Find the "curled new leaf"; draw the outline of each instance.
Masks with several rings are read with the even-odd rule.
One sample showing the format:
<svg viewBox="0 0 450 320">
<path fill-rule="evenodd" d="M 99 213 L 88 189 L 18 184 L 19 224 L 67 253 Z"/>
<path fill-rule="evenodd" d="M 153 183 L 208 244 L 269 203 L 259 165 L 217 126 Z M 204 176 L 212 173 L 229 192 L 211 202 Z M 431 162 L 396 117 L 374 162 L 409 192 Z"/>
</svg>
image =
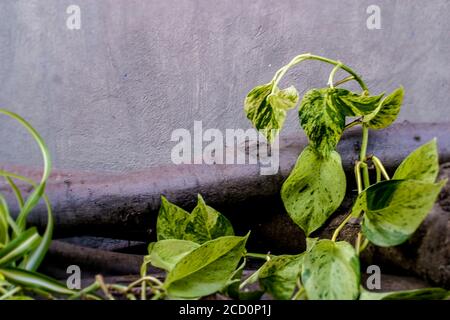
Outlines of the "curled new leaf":
<svg viewBox="0 0 450 320">
<path fill-rule="evenodd" d="M 404 90 L 402 86 L 386 97 L 381 102 L 375 111 L 364 118 L 364 121 L 369 128 L 376 129 L 382 129 L 387 127 L 393 123 L 397 117 L 400 111 L 403 100 Z"/>
<path fill-rule="evenodd" d="M 319 240 L 305 256 L 302 269 L 301 280 L 309 300 L 351 300 L 357 299 L 359 295 L 360 275 L 360 271 L 358 255 L 352 245 L 347 242 L 335 242 L 327 240 Z"/>
<path fill-rule="evenodd" d="M 435 182 L 439 169 L 437 146 L 436 139 L 434 139 L 418 148 L 405 158 L 396 171 L 392 179 L 406 179 L 421 180 L 427 182 Z"/>
<path fill-rule="evenodd" d="M 292 86 L 283 90 L 276 89 L 273 93 L 273 83 L 271 83 L 259 86 L 256 87 L 249 92 L 244 103 L 244 110 L 248 119 L 251 121 L 254 127 L 265 135 L 270 143 L 276 136 L 283 125 L 286 117 L 286 110 L 290 109 L 295 107 L 298 101 L 298 91 Z"/>
<path fill-rule="evenodd" d="M 293 221 L 302 228 L 307 235 L 319 228 L 339 206 L 344 198 L 346 189 L 346 179 L 339 154 L 333 150 L 328 158 L 321 158 L 312 147 L 308 146 L 303 151 L 299 157 L 295 166 L 291 173 L 283 185 L 281 191 L 281 196 L 286 210 Z"/>
<path fill-rule="evenodd" d="M 297 90 L 293 85 L 287 88 L 282 90 L 276 90 L 275 92 L 270 94 L 267 98 L 269 104 L 274 108 L 284 110 L 288 110 L 296 107 L 299 99 L 299 95 Z"/>
<path fill-rule="evenodd" d="M 176 264 L 167 276 L 164 286 L 167 292 L 170 297 L 185 298 L 195 298 L 212 294 L 223 289 L 228 284 L 245 253 L 245 245 L 248 237 L 225 236 L 206 242 L 196 249 L 191 252 L 180 260 Z"/>
<path fill-rule="evenodd" d="M 440 191 L 447 181 L 445 180 L 438 183 L 433 183 L 415 180 L 391 180 L 378 183 L 370 187 L 360 194 L 355 204 L 357 211 L 365 211 L 362 227 L 362 231 L 369 241 L 379 246 L 393 246 L 401 244 L 411 236 L 425 218 L 433 206 L 436 199 Z"/>
</svg>

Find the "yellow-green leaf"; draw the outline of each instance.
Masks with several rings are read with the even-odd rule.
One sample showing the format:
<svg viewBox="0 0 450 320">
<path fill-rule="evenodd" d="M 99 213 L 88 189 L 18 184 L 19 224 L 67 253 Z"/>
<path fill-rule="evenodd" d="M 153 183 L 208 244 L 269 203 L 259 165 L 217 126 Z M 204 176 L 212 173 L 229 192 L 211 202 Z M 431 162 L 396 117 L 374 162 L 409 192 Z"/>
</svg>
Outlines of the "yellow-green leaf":
<svg viewBox="0 0 450 320">
<path fill-rule="evenodd" d="M 415 150 L 406 158 L 404 160 L 397 169 L 392 179 L 406 179 L 421 180 L 427 182 L 435 182 L 439 169 L 438 155 L 436 139 L 433 139 Z"/>
<path fill-rule="evenodd" d="M 201 243 L 223 236 L 234 235 L 234 230 L 229 220 L 223 215 L 216 210 L 206 204 L 200 194 L 198 196 L 198 204 L 190 215 L 185 227 L 184 240 L 189 240 L 194 242 Z"/>
<path fill-rule="evenodd" d="M 333 150 L 328 158 L 322 158 L 312 147 L 307 146 L 300 155 L 294 168 L 287 179 L 284 183 L 281 190 L 281 196 L 286 210 L 293 221 L 308 235 L 320 227 L 340 205 L 345 196 L 346 186 L 346 179 L 339 154 Z"/>
<path fill-rule="evenodd" d="M 272 96 L 271 100 L 276 102 L 274 103 L 279 107 L 276 107 L 270 103 L 268 98 L 272 91 L 273 83 L 258 86 L 251 90 L 246 97 L 244 104 L 244 110 L 248 119 L 251 121 L 252 125 L 264 135 L 270 143 L 271 143 L 282 127 L 286 117 L 286 111 L 285 107 L 290 107 L 295 99 L 293 95 L 292 89 L 283 90 L 278 92 L 275 96 Z"/>
<path fill-rule="evenodd" d="M 273 257 L 262 266 L 258 273 L 259 282 L 262 288 L 276 299 L 279 300 L 286 300 L 291 298 L 296 287 L 298 277 L 299 277 L 303 260 L 304 254 L 297 255 L 284 255 Z"/>
<path fill-rule="evenodd" d="M 299 95 L 297 90 L 293 85 L 287 88 L 282 90 L 277 90 L 273 93 L 269 95 L 267 99 L 269 104 L 274 108 L 284 110 L 288 110 L 296 107 L 298 103 L 299 99 Z"/>
<path fill-rule="evenodd" d="M 376 245 L 385 247 L 399 245 L 408 239 L 416 230 L 432 208 L 437 197 L 440 191 L 447 181 L 445 180 L 438 183 L 433 183 L 416 180 L 391 180 L 378 183 L 368 188 L 359 196 L 355 204 L 356 207 L 365 212 L 362 227 L 362 231 L 366 238 Z"/>
<path fill-rule="evenodd" d="M 385 128 L 392 124 L 396 119 L 400 111 L 403 100 L 404 90 L 402 86 L 390 94 L 383 99 L 375 111 L 364 118 L 364 121 L 369 128 L 378 130 Z"/>
<path fill-rule="evenodd" d="M 189 217 L 189 213 L 181 208 L 170 202 L 163 196 L 161 198 L 161 205 L 158 216 L 156 227 L 158 240 L 171 239 L 183 239 L 185 230 L 185 227 Z"/>
<path fill-rule="evenodd" d="M 170 297 L 175 298 L 196 298 L 212 294 L 223 289 L 228 284 L 245 253 L 245 246 L 248 236 L 243 237 L 229 236 L 222 237 L 206 242 L 182 258 L 168 274 L 164 285 Z"/>
<path fill-rule="evenodd" d="M 155 267 L 163 269 L 169 271 L 173 269 L 177 262 L 192 251 L 200 246 L 200 245 L 194 242 L 184 240 L 172 239 L 162 240 L 155 243 L 151 243 L 149 246 L 149 254 L 144 257 L 145 263 L 150 263 Z"/>
<path fill-rule="evenodd" d="M 319 240 L 305 256 L 304 258 L 301 276 L 302 283 L 305 289 L 308 299 L 313 300 L 352 300 L 357 299 L 359 295 L 360 277 L 360 269 L 358 256 L 352 245 L 345 241 L 339 242 L 335 242 L 326 239 L 324 240 Z"/>
</svg>

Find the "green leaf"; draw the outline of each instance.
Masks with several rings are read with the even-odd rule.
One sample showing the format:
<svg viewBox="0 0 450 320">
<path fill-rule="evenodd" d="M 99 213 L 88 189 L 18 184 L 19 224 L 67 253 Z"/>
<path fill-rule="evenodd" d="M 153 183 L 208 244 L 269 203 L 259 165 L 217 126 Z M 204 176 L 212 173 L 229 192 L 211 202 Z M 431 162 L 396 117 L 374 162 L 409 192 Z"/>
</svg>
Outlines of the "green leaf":
<svg viewBox="0 0 450 320">
<path fill-rule="evenodd" d="M 212 240 L 205 243 L 182 258 L 168 274 L 164 285 L 170 297 L 187 298 L 196 298 L 212 294 L 224 288 L 232 277 L 241 259 L 245 253 L 245 246 L 248 236 L 243 237 L 227 236 Z"/>
<path fill-rule="evenodd" d="M 287 88 L 282 90 L 277 90 L 273 93 L 269 95 L 267 99 L 269 104 L 275 109 L 288 110 L 296 107 L 298 103 L 299 99 L 299 95 L 297 90 L 293 85 Z"/>
<path fill-rule="evenodd" d="M 67 287 L 53 279 L 39 273 L 35 272 L 27 271 L 22 269 L 8 268 L 1 268 L 0 272 L 6 279 L 12 283 L 22 286 L 30 288 L 34 288 L 50 292 L 62 294 L 73 294 L 77 292 L 69 289 Z"/>
<path fill-rule="evenodd" d="M 396 119 L 400 111 L 403 100 L 404 90 L 402 86 L 393 92 L 389 95 L 385 97 L 374 112 L 366 116 L 363 120 L 369 128 L 376 129 L 382 129 L 387 127 L 393 123 Z"/>
<path fill-rule="evenodd" d="M 8 222 L 9 214 L 9 209 L 6 202 L 1 194 L 0 195 L 0 248 L 4 245 L 6 245 L 9 241 L 9 226 Z"/>
<path fill-rule="evenodd" d="M 199 243 L 200 243 L 224 236 L 234 235 L 233 227 L 228 219 L 220 213 L 205 203 L 201 195 L 198 195 L 198 203 L 189 217 L 185 230 L 184 239 Z"/>
<path fill-rule="evenodd" d="M 356 212 L 361 210 L 365 212 L 362 228 L 363 234 L 373 243 L 379 246 L 394 246 L 402 243 L 408 239 L 416 230 L 432 208 L 437 197 L 440 191 L 447 181 L 444 180 L 436 184 L 417 180 L 390 180 L 378 183 L 365 190 L 358 198 L 355 204 Z"/>
<path fill-rule="evenodd" d="M 189 213 L 181 208 L 170 202 L 163 196 L 161 198 L 161 205 L 158 216 L 156 227 L 158 240 L 173 239 L 183 239 L 186 225 L 189 217 Z"/>
<path fill-rule="evenodd" d="M 359 95 L 352 92 L 348 91 L 348 93 L 337 96 L 337 98 L 341 102 L 338 104 L 344 112 L 346 116 L 360 116 L 367 115 L 374 111 L 378 107 L 380 102 L 384 95 L 384 93 L 376 96 L 371 96 L 363 94 Z"/>
<path fill-rule="evenodd" d="M 256 87 L 249 92 L 244 103 L 244 110 L 248 118 L 256 129 L 263 133 L 269 142 L 272 142 L 282 127 L 286 117 L 286 110 L 296 106 L 298 99 L 298 93 L 294 87 L 290 87 L 286 89 L 277 91 L 272 95 L 273 83 L 271 83 L 259 86 Z"/>
<path fill-rule="evenodd" d="M 418 148 L 409 155 L 404 160 L 397 169 L 392 179 L 406 179 L 421 180 L 427 182 L 435 182 L 439 171 L 438 153 L 436 139 L 432 139 L 432 140 Z"/>
<path fill-rule="evenodd" d="M 443 300 L 449 297 L 450 292 L 444 289 L 440 288 L 424 288 L 422 289 L 408 290 L 404 291 L 384 292 L 372 292 L 362 289 L 362 291 L 359 300 Z"/>
<path fill-rule="evenodd" d="M 360 275 L 359 261 L 358 256 L 353 247 L 348 242 L 334 242 L 330 240 L 319 240 L 316 244 L 305 256 L 302 269 L 301 278 L 302 282 L 309 300 L 350 300 L 357 299 L 359 295 Z"/>
<path fill-rule="evenodd" d="M 10 242 L 5 247 L 0 250 L 0 266 L 5 266 L 18 259 L 23 258 L 24 255 L 35 248 L 40 242 L 41 238 L 37 232 L 36 228 L 33 227 L 25 231 L 16 238 Z"/>
<path fill-rule="evenodd" d="M 306 134 L 312 146 L 323 156 L 328 156 L 335 148 L 340 139 L 345 127 L 345 115 L 337 103 L 336 97 L 340 94 L 347 94 L 348 90 L 338 89 L 332 89 L 327 88 L 323 89 L 312 89 L 305 94 L 301 102 L 299 110 L 299 117 L 300 123 Z"/>
<path fill-rule="evenodd" d="M 284 255 L 273 257 L 262 266 L 258 274 L 259 282 L 262 288 L 276 299 L 279 300 L 286 300 L 291 298 L 296 287 L 296 283 L 301 270 L 301 266 L 303 262 L 304 254 L 300 254 L 298 255 Z"/>
<path fill-rule="evenodd" d="M 294 222 L 302 228 L 304 232 L 308 235 L 320 227 L 340 205 L 345 196 L 346 186 L 346 179 L 339 154 L 333 150 L 328 158 L 322 158 L 314 151 L 312 147 L 307 146 L 300 155 L 294 168 L 287 179 L 284 183 L 281 190 L 281 196 L 285 207 L 289 215 Z"/>
<path fill-rule="evenodd" d="M 172 239 L 162 240 L 155 243 L 151 243 L 149 246 L 149 254 L 144 258 L 146 263 L 151 263 L 155 267 L 163 269 L 169 271 L 171 271 L 178 261 L 195 249 L 199 247 L 200 245 L 194 242 L 184 240 Z"/>
</svg>

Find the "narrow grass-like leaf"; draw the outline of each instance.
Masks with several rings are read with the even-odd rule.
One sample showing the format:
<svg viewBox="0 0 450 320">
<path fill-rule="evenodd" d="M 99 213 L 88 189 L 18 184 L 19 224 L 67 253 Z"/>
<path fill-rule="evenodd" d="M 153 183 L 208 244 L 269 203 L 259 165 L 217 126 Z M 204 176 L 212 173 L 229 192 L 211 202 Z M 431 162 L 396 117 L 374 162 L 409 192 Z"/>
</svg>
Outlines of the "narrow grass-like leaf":
<svg viewBox="0 0 450 320">
<path fill-rule="evenodd" d="M 65 295 L 69 295 L 77 293 L 75 291 L 67 288 L 67 287 L 53 279 L 39 273 L 20 269 L 12 268 L 1 268 L 0 272 L 6 279 L 12 283 L 25 287 L 29 287 L 41 290 L 48 292 L 57 293 Z"/>
<path fill-rule="evenodd" d="M 25 231 L 16 238 L 10 242 L 4 248 L 0 250 L 0 266 L 6 266 L 18 259 L 22 258 L 25 254 L 33 249 L 37 246 L 40 241 L 40 237 L 37 231 L 34 227 Z"/>
</svg>

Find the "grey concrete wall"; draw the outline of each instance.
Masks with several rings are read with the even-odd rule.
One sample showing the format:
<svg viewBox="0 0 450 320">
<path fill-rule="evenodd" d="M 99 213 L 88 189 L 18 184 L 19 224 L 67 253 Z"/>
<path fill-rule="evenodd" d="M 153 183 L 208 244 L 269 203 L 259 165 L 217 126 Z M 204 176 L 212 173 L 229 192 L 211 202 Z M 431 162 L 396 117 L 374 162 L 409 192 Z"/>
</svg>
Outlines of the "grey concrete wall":
<svg viewBox="0 0 450 320">
<path fill-rule="evenodd" d="M 26 0 L 20 1 L 0 0 L 0 106 L 20 113 L 36 126 L 48 142 L 57 168 L 121 171 L 170 163 L 171 131 L 177 128 L 193 129 L 193 120 L 202 120 L 205 128 L 248 128 L 249 124 L 242 111 L 242 102 L 247 92 L 255 85 L 269 81 L 275 71 L 298 53 L 310 52 L 342 60 L 360 72 L 374 93 L 392 89 L 401 84 L 405 87 L 406 95 L 401 119 L 414 122 L 433 121 L 450 121 L 449 105 L 450 79 L 450 0 L 374 1 L 356 0 L 248 1 L 236 0 L 230 1 L 90 0 Z M 1 137 L 0 161 L 31 164 L 40 158 L 26 133 L 12 122 L 1 117 L 0 133 Z M 289 77 L 301 92 L 313 86 L 324 86 L 331 67 L 315 63 L 308 63 L 294 70 Z M 368 30 L 366 26 L 366 7 L 375 3 L 381 7 L 382 30 Z M 81 30 L 68 30 L 66 26 L 66 9 L 71 3 L 81 7 Z M 295 110 L 287 121 L 286 134 L 299 129 Z"/>
</svg>

